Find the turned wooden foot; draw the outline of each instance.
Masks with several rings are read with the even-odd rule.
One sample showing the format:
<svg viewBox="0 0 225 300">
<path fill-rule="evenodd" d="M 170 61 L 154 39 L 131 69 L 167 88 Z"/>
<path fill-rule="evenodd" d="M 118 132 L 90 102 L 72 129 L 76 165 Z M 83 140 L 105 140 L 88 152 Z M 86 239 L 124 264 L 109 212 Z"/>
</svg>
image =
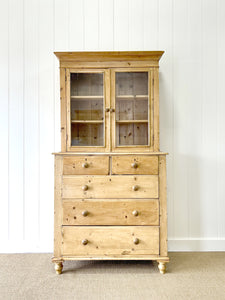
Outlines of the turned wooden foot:
<svg viewBox="0 0 225 300">
<path fill-rule="evenodd" d="M 158 268 L 161 274 L 165 274 L 166 272 L 166 263 L 164 262 L 158 262 Z"/>
<path fill-rule="evenodd" d="M 61 262 L 56 262 L 55 265 L 55 270 L 57 275 L 58 273 L 58 275 L 62 273 L 63 265 L 63 263 Z"/>
</svg>

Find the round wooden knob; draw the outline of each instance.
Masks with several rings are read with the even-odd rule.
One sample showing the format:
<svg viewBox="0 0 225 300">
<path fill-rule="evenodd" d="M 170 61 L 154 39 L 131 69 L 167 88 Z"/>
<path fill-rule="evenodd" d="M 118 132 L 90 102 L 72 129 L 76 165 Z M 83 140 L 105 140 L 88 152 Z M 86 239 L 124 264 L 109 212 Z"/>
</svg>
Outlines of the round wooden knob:
<svg viewBox="0 0 225 300">
<path fill-rule="evenodd" d="M 85 245 L 89 244 L 88 243 L 88 241 L 89 240 L 86 239 L 82 240 L 82 244 Z"/>
<path fill-rule="evenodd" d="M 105 111 L 108 112 L 110 111 L 110 108 L 106 108 Z"/>
<path fill-rule="evenodd" d="M 83 169 L 84 168 L 88 168 L 88 163 L 86 162 L 82 164 Z"/>
<path fill-rule="evenodd" d="M 110 110 L 111 113 L 115 112 L 115 110 L 116 109 L 112 108 Z"/>
<path fill-rule="evenodd" d="M 140 188 L 136 185 L 134 185 L 133 188 L 134 191 L 136 191 Z"/>
<path fill-rule="evenodd" d="M 89 186 L 86 185 L 82 186 L 82 190 L 85 191 L 89 190 L 88 189 L 88 187 Z"/>
<path fill-rule="evenodd" d="M 136 238 L 133 240 L 134 244 L 137 244 L 135 245 L 139 244 L 139 240 L 140 239 Z"/>
<path fill-rule="evenodd" d="M 138 168 L 138 164 L 135 162 L 131 164 L 131 167 L 135 169 Z"/>
<path fill-rule="evenodd" d="M 85 218 L 88 214 L 88 211 L 86 210 L 82 212 L 82 214 Z"/>
<path fill-rule="evenodd" d="M 139 211 L 135 210 L 131 213 L 135 216 L 138 216 L 138 212 Z"/>
</svg>

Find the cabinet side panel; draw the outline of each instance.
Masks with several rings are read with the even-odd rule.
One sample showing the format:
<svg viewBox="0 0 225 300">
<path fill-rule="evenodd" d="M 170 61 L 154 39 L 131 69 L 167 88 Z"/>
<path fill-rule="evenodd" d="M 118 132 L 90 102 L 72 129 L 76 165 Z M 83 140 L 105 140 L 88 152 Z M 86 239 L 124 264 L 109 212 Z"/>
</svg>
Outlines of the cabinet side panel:
<svg viewBox="0 0 225 300">
<path fill-rule="evenodd" d="M 160 155 L 159 158 L 159 190 L 160 210 L 160 256 L 167 256 L 167 196 L 166 191 L 167 193 L 166 182 L 166 156 Z"/>
<path fill-rule="evenodd" d="M 62 235 L 61 231 L 62 219 L 62 202 L 61 198 L 62 192 L 62 175 L 63 157 L 61 156 L 55 156 L 55 180 L 54 201 L 54 257 L 58 259 L 61 255 Z"/>
<path fill-rule="evenodd" d="M 159 142 L 159 72 L 158 68 L 154 68 L 154 87 L 153 85 L 154 91 L 154 141 L 153 143 L 154 151 L 159 151 L 160 147 Z"/>
<path fill-rule="evenodd" d="M 64 68 L 60 68 L 60 91 L 61 109 L 61 150 L 62 152 L 66 152 L 66 131 L 67 133 L 66 126 L 66 96 L 65 79 L 66 77 L 65 70 Z"/>
</svg>

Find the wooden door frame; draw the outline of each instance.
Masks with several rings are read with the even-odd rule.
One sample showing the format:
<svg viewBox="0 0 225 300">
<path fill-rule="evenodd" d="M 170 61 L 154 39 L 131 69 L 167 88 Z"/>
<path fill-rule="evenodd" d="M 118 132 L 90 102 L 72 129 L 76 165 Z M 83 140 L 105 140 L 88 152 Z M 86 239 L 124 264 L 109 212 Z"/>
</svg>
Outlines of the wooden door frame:
<svg viewBox="0 0 225 300">
<path fill-rule="evenodd" d="M 111 132 L 111 143 L 113 152 L 149 152 L 154 151 L 154 82 L 154 68 L 112 68 L 111 71 L 111 107 L 115 112 L 110 114 Z M 115 91 L 115 72 L 148 72 L 148 96 L 149 94 L 148 109 L 148 145 L 141 145 L 133 146 L 135 145 L 127 146 L 116 146 L 116 114 Z"/>
<path fill-rule="evenodd" d="M 110 107 L 110 69 L 87 69 L 71 68 L 67 68 L 66 71 L 65 81 L 66 91 L 66 104 L 67 126 L 66 145 L 67 151 L 72 152 L 109 152 L 110 148 L 110 114 L 105 109 Z M 103 73 L 104 89 L 104 100 L 103 104 L 104 122 L 104 146 L 71 146 L 71 112 L 70 107 L 71 103 L 70 94 L 70 73 Z"/>
</svg>

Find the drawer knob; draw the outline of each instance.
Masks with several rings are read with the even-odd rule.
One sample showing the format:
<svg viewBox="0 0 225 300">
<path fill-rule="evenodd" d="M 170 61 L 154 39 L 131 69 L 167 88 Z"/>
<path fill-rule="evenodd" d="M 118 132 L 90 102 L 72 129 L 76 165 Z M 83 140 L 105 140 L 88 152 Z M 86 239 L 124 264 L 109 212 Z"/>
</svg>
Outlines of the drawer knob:
<svg viewBox="0 0 225 300">
<path fill-rule="evenodd" d="M 137 191 L 139 189 L 138 185 L 134 185 L 133 188 L 134 191 Z"/>
<path fill-rule="evenodd" d="M 135 169 L 138 168 L 138 164 L 135 162 L 131 164 L 131 167 Z"/>
<path fill-rule="evenodd" d="M 138 212 L 139 211 L 135 210 L 131 213 L 135 216 L 138 216 Z"/>
<path fill-rule="evenodd" d="M 112 108 L 110 110 L 111 113 L 115 112 L 115 110 L 116 109 Z"/>
<path fill-rule="evenodd" d="M 88 214 L 88 211 L 86 210 L 82 212 L 82 214 L 85 218 Z"/>
<path fill-rule="evenodd" d="M 88 187 L 89 186 L 86 185 L 82 186 L 82 190 L 85 191 L 89 190 L 88 189 Z"/>
<path fill-rule="evenodd" d="M 139 245 L 139 239 L 137 238 L 136 237 L 133 241 L 133 243 L 137 245 L 138 243 Z"/>
<path fill-rule="evenodd" d="M 89 244 L 88 243 L 88 241 L 89 240 L 86 239 L 82 240 L 82 244 L 85 245 Z"/>
<path fill-rule="evenodd" d="M 82 164 L 83 169 L 84 168 L 88 168 L 88 166 L 89 166 L 87 162 L 86 162 Z"/>
<path fill-rule="evenodd" d="M 110 111 L 110 108 L 106 108 L 105 111 L 108 112 Z"/>
</svg>

